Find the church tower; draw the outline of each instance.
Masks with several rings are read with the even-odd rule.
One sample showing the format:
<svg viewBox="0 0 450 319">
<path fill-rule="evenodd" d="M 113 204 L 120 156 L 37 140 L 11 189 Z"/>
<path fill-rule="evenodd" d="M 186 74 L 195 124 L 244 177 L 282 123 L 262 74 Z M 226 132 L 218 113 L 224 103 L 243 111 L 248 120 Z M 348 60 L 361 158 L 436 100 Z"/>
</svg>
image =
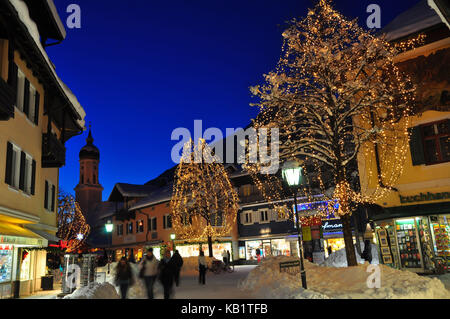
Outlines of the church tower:
<svg viewBox="0 0 450 319">
<path fill-rule="evenodd" d="M 96 204 L 102 202 L 102 194 L 103 188 L 99 183 L 99 171 L 100 153 L 97 147 L 92 144 L 94 140 L 91 132 L 91 128 L 89 128 L 89 134 L 86 140 L 87 144 L 79 151 L 80 175 L 79 183 L 75 188 L 76 200 L 80 205 L 80 207 L 88 223 L 90 220 L 89 212 L 93 210 Z"/>
</svg>

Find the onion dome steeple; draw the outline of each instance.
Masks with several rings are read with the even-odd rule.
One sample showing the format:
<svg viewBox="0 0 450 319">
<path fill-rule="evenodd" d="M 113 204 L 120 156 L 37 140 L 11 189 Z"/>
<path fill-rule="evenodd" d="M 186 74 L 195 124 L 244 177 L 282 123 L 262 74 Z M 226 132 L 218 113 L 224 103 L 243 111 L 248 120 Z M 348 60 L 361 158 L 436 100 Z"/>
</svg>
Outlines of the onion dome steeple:
<svg viewBox="0 0 450 319">
<path fill-rule="evenodd" d="M 93 143 L 94 139 L 93 139 L 91 131 L 91 127 L 90 126 L 88 136 L 86 140 L 87 144 L 80 150 L 79 157 L 81 159 L 92 159 L 99 160 L 100 156 L 100 154 L 99 150 Z"/>
</svg>

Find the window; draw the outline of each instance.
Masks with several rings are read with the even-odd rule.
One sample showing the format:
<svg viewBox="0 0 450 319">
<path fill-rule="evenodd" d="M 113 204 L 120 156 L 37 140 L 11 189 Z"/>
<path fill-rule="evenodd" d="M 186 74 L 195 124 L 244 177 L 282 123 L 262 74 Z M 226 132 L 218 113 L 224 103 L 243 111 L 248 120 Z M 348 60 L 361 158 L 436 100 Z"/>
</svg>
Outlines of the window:
<svg viewBox="0 0 450 319">
<path fill-rule="evenodd" d="M 133 223 L 131 222 L 130 221 L 127 225 L 126 232 L 127 230 L 127 234 L 132 234 L 133 232 Z"/>
<path fill-rule="evenodd" d="M 123 226 L 124 226 L 123 224 L 119 224 L 118 226 L 117 224 L 117 234 L 118 236 L 122 236 L 123 234 Z"/>
<path fill-rule="evenodd" d="M 443 121 L 427 125 L 422 126 L 423 141 L 424 147 L 425 159 L 427 164 L 433 164 L 437 163 L 450 161 L 450 120 Z"/>
<path fill-rule="evenodd" d="M 31 84 L 22 71 L 18 69 L 17 80 L 17 88 L 16 107 L 26 115 L 28 119 L 37 125 L 39 117 L 39 110 L 40 96 L 38 92 L 35 87 Z"/>
<path fill-rule="evenodd" d="M 260 221 L 261 223 L 268 222 L 269 222 L 268 215 L 268 214 L 267 210 L 263 210 L 265 211 L 260 211 Z"/>
<path fill-rule="evenodd" d="M 155 217 L 151 218 L 149 218 L 148 221 L 148 225 L 149 231 L 156 231 L 157 229 L 157 218 Z"/>
<path fill-rule="evenodd" d="M 221 212 L 217 213 L 219 214 L 215 214 L 215 213 L 210 215 L 211 225 L 212 226 L 223 226 L 223 213 Z"/>
<path fill-rule="evenodd" d="M 24 100 L 24 92 L 25 80 L 25 76 L 21 70 L 18 70 L 17 83 L 17 93 L 16 106 L 19 110 L 23 112 Z"/>
<path fill-rule="evenodd" d="M 56 193 L 56 187 L 50 182 L 46 180 L 45 183 L 45 191 L 44 204 L 44 208 L 48 210 L 49 211 L 54 212 L 55 207 Z"/>
<path fill-rule="evenodd" d="M 187 226 L 192 223 L 192 217 L 185 213 L 180 217 L 181 219 L 181 224 L 185 226 Z"/>
<path fill-rule="evenodd" d="M 163 227 L 164 229 L 168 229 L 172 228 L 172 216 L 170 215 L 165 215 L 163 221 Z"/>
<path fill-rule="evenodd" d="M 445 120 L 413 127 L 411 131 L 410 148 L 412 161 L 413 165 L 419 165 L 424 164 L 429 165 L 441 163 L 450 161 L 450 119 Z"/>
<path fill-rule="evenodd" d="M 36 163 L 34 159 L 28 154 L 23 151 L 18 147 L 8 141 L 7 145 L 6 158 L 6 162 L 5 183 L 16 189 L 21 190 L 25 193 L 29 195 L 35 195 L 35 183 Z"/>
<path fill-rule="evenodd" d="M 136 233 L 140 233 L 144 232 L 144 222 L 143 220 L 139 220 L 137 221 L 136 222 Z"/>
<path fill-rule="evenodd" d="M 245 197 L 247 197 L 251 195 L 252 191 L 252 185 L 246 185 L 242 186 L 242 195 Z"/>
<path fill-rule="evenodd" d="M 242 216 L 243 216 L 241 223 L 244 224 L 251 224 L 253 223 L 252 218 L 252 216 L 253 212 L 251 211 L 246 211 L 248 212 L 244 212 Z"/>
</svg>

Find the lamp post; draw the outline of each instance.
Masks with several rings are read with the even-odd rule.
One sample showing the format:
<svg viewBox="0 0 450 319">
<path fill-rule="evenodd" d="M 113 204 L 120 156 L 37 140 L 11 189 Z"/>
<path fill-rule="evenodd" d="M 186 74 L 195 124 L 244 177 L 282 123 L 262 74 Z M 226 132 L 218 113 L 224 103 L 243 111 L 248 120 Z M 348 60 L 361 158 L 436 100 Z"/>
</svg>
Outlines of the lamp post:
<svg viewBox="0 0 450 319">
<path fill-rule="evenodd" d="M 172 247 L 174 253 L 175 251 L 175 246 L 174 241 L 176 238 L 176 234 L 172 234 L 174 233 L 170 234 L 170 238 L 172 242 Z"/>
<path fill-rule="evenodd" d="M 105 229 L 107 233 L 108 237 L 108 239 L 111 238 L 110 244 L 111 247 L 112 245 L 112 232 L 114 228 L 114 225 L 109 219 L 105 225 Z M 108 275 L 109 273 L 110 268 L 110 264 L 109 260 L 110 258 L 108 254 L 107 253 L 108 259 Z M 111 237 L 110 236 L 111 233 Z"/>
<path fill-rule="evenodd" d="M 301 231 L 299 223 L 299 219 L 297 205 L 297 190 L 302 181 L 302 176 L 301 171 L 302 169 L 300 165 L 297 161 L 288 161 L 284 163 L 282 170 L 282 177 L 287 183 L 294 191 L 294 211 L 296 220 L 296 224 L 298 235 L 299 252 L 300 262 L 300 271 L 302 283 L 302 287 L 307 290 L 306 273 L 304 267 L 303 259 L 303 255 L 302 242 L 300 233 Z"/>
</svg>

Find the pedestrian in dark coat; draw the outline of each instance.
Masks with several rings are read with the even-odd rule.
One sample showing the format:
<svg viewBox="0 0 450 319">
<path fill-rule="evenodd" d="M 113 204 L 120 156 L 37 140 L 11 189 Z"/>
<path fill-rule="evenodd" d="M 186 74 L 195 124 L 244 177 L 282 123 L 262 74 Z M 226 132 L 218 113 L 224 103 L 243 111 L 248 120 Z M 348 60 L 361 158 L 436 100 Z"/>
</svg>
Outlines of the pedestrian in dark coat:
<svg viewBox="0 0 450 319">
<path fill-rule="evenodd" d="M 180 273 L 183 263 L 183 259 L 179 253 L 179 252 L 180 251 L 176 250 L 172 257 L 175 267 L 175 269 L 174 280 L 177 287 L 179 286 Z"/>
<path fill-rule="evenodd" d="M 175 266 L 169 250 L 165 250 L 164 258 L 160 262 L 158 267 L 159 273 L 159 279 L 164 289 L 164 299 L 170 299 L 172 294 L 174 277 L 176 267 Z"/>
<path fill-rule="evenodd" d="M 206 274 L 207 268 L 207 262 L 203 251 L 200 251 L 199 258 L 198 256 L 199 274 L 199 284 L 205 285 Z"/>
<path fill-rule="evenodd" d="M 130 286 L 134 284 L 134 280 L 131 268 L 126 258 L 127 257 L 122 257 L 118 264 L 117 263 L 116 270 L 115 281 L 116 285 L 120 286 L 120 290 L 121 296 L 122 299 L 126 299 L 127 293 Z"/>
</svg>

